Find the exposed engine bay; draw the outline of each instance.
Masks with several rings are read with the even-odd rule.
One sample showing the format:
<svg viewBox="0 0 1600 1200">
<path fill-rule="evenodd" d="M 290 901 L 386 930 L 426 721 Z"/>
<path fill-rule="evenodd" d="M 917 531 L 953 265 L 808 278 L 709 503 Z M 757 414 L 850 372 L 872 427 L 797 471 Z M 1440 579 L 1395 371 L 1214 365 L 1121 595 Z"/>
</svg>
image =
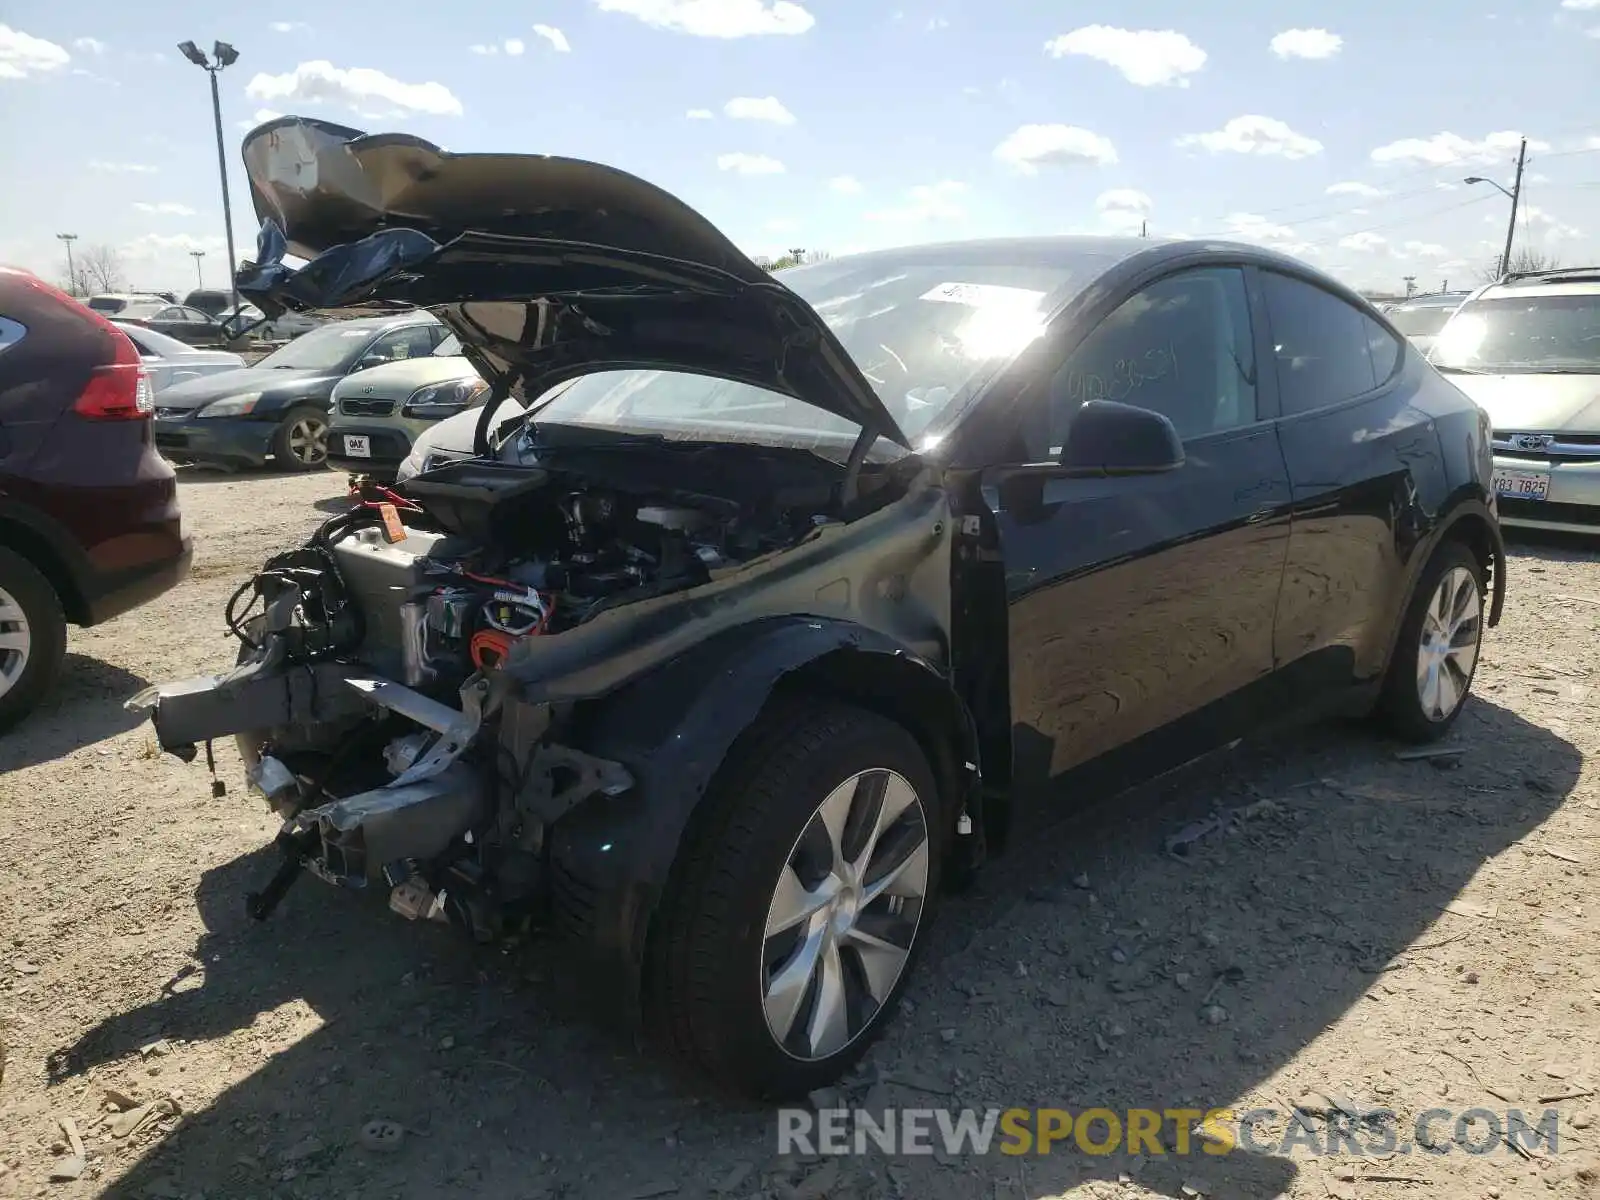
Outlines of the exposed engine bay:
<svg viewBox="0 0 1600 1200">
<path fill-rule="evenodd" d="M 281 818 L 282 869 L 248 902 L 253 916 L 266 917 L 303 869 L 346 888 L 388 888 L 391 908 L 410 919 L 450 919 L 484 941 L 538 905 L 544 885 L 546 840 L 551 826 L 587 798 L 627 793 L 635 781 L 627 766 L 575 748 L 582 705 L 529 702 L 524 681 L 537 674 L 543 648 L 624 608 L 736 577 L 757 563 L 842 530 L 837 467 L 813 456 L 729 446 L 707 450 L 609 447 L 587 455 L 583 472 L 482 460 L 454 463 L 390 489 L 368 484 L 303 546 L 275 555 L 231 596 L 224 619 L 240 644 L 237 668 L 224 675 L 153 687 L 128 703 L 151 712 L 163 748 L 191 761 L 203 748 L 214 773 L 213 739 L 235 734 L 252 784 Z M 880 482 L 857 506 L 868 513 L 901 490 Z M 667 484 L 672 478 L 714 478 L 720 495 Z"/>
</svg>

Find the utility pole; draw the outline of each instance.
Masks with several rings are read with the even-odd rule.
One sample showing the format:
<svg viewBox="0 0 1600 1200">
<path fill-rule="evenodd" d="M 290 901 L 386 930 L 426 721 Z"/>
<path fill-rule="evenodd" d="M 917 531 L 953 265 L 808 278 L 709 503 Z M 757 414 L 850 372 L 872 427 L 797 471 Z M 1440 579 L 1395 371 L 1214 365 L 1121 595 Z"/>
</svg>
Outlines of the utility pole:
<svg viewBox="0 0 1600 1200">
<path fill-rule="evenodd" d="M 205 256 L 205 251 L 201 250 L 193 250 L 188 253 L 195 260 L 196 271 L 197 289 L 203 288 L 203 282 L 201 266 L 201 259 Z"/>
<path fill-rule="evenodd" d="M 1148 238 L 1148 219 L 1142 219 L 1141 224 L 1141 231 L 1140 238 Z"/>
<path fill-rule="evenodd" d="M 1513 189 L 1511 195 L 1511 211 L 1501 269 L 1502 278 L 1509 272 L 1526 155 L 1527 138 L 1521 139 Z"/>
<path fill-rule="evenodd" d="M 73 260 L 72 243 L 80 236 L 72 233 L 58 233 L 56 237 L 65 244 L 69 269 L 68 278 L 69 285 L 68 289 L 69 295 L 76 297 L 78 293 L 78 281 Z"/>
<path fill-rule="evenodd" d="M 178 48 L 185 58 L 205 70 L 209 75 L 221 185 L 228 257 L 226 268 L 233 310 L 237 311 L 239 303 L 235 280 L 235 255 L 225 149 L 217 74 L 238 60 L 238 51 L 230 44 L 219 41 L 214 43 L 213 52 L 215 64 L 191 40 L 179 44 Z"/>
</svg>

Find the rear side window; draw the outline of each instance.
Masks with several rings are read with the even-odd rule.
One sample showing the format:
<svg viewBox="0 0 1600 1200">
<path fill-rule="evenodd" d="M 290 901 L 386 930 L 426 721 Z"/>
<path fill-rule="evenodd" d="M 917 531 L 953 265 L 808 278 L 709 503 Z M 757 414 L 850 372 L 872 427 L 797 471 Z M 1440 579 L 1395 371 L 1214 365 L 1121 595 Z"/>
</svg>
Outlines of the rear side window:
<svg viewBox="0 0 1600 1200">
<path fill-rule="evenodd" d="M 1295 415 L 1342 402 L 1370 391 L 1393 375 L 1399 365 L 1402 348 L 1396 337 L 1360 309 L 1310 283 L 1272 272 L 1262 272 L 1263 288 L 1271 324 L 1283 415 Z"/>
<path fill-rule="evenodd" d="M 118 297 L 104 296 L 92 297 L 88 302 L 88 307 L 94 311 L 102 313 L 117 313 L 123 310 L 127 305 L 127 301 Z"/>
<path fill-rule="evenodd" d="M 26 336 L 27 328 L 19 322 L 6 317 L 0 316 L 0 354 L 18 343 Z"/>
</svg>

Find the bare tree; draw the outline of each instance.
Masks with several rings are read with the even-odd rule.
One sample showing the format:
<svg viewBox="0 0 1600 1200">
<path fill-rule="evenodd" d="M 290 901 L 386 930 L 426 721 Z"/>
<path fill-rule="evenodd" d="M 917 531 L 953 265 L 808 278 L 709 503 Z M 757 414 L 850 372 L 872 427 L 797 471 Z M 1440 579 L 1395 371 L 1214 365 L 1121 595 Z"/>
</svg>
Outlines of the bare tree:
<svg viewBox="0 0 1600 1200">
<path fill-rule="evenodd" d="M 122 257 L 119 251 L 110 245 L 99 244 L 88 246 L 76 254 L 76 264 L 83 293 L 121 291 L 126 285 L 126 274 Z"/>
<path fill-rule="evenodd" d="M 1556 254 L 1530 247 L 1513 250 L 1509 265 L 1510 273 L 1531 273 L 1557 269 L 1561 264 Z M 1481 267 L 1477 273 L 1479 280 L 1484 283 L 1492 283 L 1501 277 L 1501 257 L 1497 254 L 1492 261 Z"/>
</svg>

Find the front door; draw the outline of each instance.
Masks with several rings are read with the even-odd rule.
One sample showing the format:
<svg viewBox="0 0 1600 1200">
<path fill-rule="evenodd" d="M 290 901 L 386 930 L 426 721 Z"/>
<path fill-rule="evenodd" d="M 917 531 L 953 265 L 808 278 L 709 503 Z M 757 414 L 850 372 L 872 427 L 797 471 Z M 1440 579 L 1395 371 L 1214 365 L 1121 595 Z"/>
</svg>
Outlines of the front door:
<svg viewBox="0 0 1600 1200">
<path fill-rule="evenodd" d="M 1119 748 L 1137 746 L 1139 771 L 1153 773 L 1210 749 L 1245 721 L 1237 701 L 1273 671 L 1273 624 L 1288 539 L 1289 480 L 1274 428 L 1258 407 L 1257 350 L 1245 273 L 1234 266 L 1183 270 L 1148 284 L 1118 306 L 1033 389 L 1034 452 L 1042 460 L 1059 454 L 1075 411 L 1088 399 L 1104 398 L 1151 409 L 1170 418 L 1185 443 L 1186 463 L 1164 474 L 1096 479 L 1057 479 L 1027 489 L 988 488 L 1006 569 L 1015 775 L 1020 784 L 1048 778 Z"/>
</svg>

